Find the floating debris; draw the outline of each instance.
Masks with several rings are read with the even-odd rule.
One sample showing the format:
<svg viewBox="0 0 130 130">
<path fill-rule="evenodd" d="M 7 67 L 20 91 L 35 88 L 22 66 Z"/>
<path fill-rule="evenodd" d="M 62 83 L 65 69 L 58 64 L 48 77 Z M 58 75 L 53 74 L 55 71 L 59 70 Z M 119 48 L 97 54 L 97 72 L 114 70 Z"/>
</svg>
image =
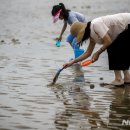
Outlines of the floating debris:
<svg viewBox="0 0 130 130">
<path fill-rule="evenodd" d="M 6 41 L 2 40 L 1 40 L 2 43 Z"/>
<path fill-rule="evenodd" d="M 90 84 L 90 88 L 93 89 L 95 87 L 94 84 Z"/>
<path fill-rule="evenodd" d="M 103 77 L 100 77 L 100 80 L 103 80 Z"/>
<path fill-rule="evenodd" d="M 20 44 L 20 41 L 17 39 L 13 38 L 11 41 L 14 43 L 12 44 Z"/>
</svg>

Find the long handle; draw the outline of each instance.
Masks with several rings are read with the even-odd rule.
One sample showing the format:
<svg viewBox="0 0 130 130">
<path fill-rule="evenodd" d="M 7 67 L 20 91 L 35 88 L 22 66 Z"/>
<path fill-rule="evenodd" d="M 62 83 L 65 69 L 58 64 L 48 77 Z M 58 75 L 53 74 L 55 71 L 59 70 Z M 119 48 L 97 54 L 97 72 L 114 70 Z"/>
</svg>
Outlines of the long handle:
<svg viewBox="0 0 130 130">
<path fill-rule="evenodd" d="M 51 85 L 54 85 L 56 82 L 60 73 L 64 68 L 65 70 L 65 67 L 62 67 L 62 68 L 58 70 L 54 78 L 53 79 L 53 83 L 52 81 Z"/>
<path fill-rule="evenodd" d="M 64 67 L 63 66 L 60 70 L 60 72 L 64 69 L 66 68 Z"/>
</svg>

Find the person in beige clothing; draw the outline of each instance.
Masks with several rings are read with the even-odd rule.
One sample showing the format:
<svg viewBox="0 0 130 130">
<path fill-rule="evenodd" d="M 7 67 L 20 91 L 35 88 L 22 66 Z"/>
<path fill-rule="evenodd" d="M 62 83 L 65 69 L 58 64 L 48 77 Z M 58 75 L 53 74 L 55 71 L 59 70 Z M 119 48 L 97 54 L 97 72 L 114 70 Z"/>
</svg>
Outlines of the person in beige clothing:
<svg viewBox="0 0 130 130">
<path fill-rule="evenodd" d="M 83 42 L 87 40 L 88 39 L 90 39 L 90 42 L 88 47 L 85 53 L 79 57 L 71 61 L 67 62 L 64 66 L 66 68 L 72 65 L 73 64 L 83 60 L 89 57 L 92 53 L 95 47 L 96 42 L 97 43 L 102 45 L 102 47 L 97 51 L 93 54 L 92 58 L 93 62 L 97 61 L 101 53 L 107 50 L 108 53 L 109 67 L 110 70 L 114 70 L 115 76 L 115 80 L 110 84 L 118 86 L 128 83 L 130 83 L 130 76 L 129 72 L 130 60 L 129 55 L 130 57 L 130 13 L 118 13 L 120 14 L 109 15 L 100 17 L 95 19 L 90 22 L 86 23 L 76 22 L 73 24 L 72 25 L 70 30 L 71 34 L 75 36 L 78 45 L 82 46 Z M 122 71 L 123 71 L 124 77 L 122 77 L 121 72 Z"/>
</svg>

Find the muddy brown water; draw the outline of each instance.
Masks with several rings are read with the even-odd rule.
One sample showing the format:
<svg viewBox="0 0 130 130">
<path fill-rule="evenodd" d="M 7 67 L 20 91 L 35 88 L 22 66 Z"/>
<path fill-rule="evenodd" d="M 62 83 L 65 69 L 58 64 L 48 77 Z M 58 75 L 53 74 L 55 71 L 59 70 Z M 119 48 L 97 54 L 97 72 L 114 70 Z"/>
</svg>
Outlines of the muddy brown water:
<svg viewBox="0 0 130 130">
<path fill-rule="evenodd" d="M 61 47 L 57 48 L 53 39 L 58 35 L 62 26 L 62 22 L 58 22 L 58 24 L 53 25 L 51 14 L 50 14 L 52 5 L 56 4 L 59 2 L 64 2 L 67 6 L 73 10 L 83 13 L 91 19 L 103 15 L 121 12 L 130 12 L 130 7 L 129 9 L 130 1 L 128 0 L 97 0 L 93 1 L 89 0 L 79 0 L 66 1 L 60 0 L 21 0 L 23 1 L 15 0 L 0 0 L 0 130 L 19 130 L 24 129 L 29 130 L 130 130 L 130 124 L 128 124 L 130 120 L 130 85 L 126 85 L 123 87 L 117 88 L 113 88 L 113 86 L 104 86 L 100 83 L 109 82 L 114 78 L 113 72 L 108 70 L 107 55 L 105 51 L 97 62 L 81 69 L 77 64 L 67 69 L 62 71 L 55 85 L 49 86 L 58 69 L 62 67 L 63 63 L 73 58 L 73 52 L 69 45 L 65 42 L 65 38 L 69 31 L 69 26 L 64 36 L 61 45 Z M 127 121 L 127 125 L 122 125 L 123 120 Z M 85 48 L 87 44 L 83 46 Z M 76 82 L 81 81 L 83 82 Z"/>
</svg>

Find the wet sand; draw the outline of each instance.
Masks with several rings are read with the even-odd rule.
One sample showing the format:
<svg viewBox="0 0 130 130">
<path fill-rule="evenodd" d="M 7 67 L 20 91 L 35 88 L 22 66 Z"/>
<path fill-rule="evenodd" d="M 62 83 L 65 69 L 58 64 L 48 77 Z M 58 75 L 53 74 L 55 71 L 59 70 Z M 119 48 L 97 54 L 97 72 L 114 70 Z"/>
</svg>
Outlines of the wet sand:
<svg viewBox="0 0 130 130">
<path fill-rule="evenodd" d="M 130 1 L 128 0 L 94 0 L 96 1 L 88 0 L 70 0 L 72 1 L 55 0 L 51 1 L 47 0 L 21 0 L 23 1 L 15 0 L 0 0 L 0 74 L 0 130 L 19 130 L 23 129 L 40 130 L 114 130 L 130 130 L 130 125 L 124 126 L 122 124 L 122 120 L 130 120 L 130 85 L 126 85 L 119 88 L 113 88 L 113 86 L 104 86 L 100 83 L 109 83 L 114 77 L 113 72 L 108 70 L 107 55 L 105 51 L 97 62 L 86 67 L 81 71 L 76 65 L 72 67 L 62 71 L 57 82 L 54 86 L 49 86 L 57 70 L 62 67 L 63 63 L 73 58 L 73 52 L 69 45 L 65 42 L 65 38 L 69 31 L 69 26 L 65 34 L 60 48 L 56 48 L 54 38 L 57 37 L 63 24 L 60 20 L 55 26 L 52 22 L 51 11 L 51 6 L 60 2 L 64 2 L 67 7 L 85 14 L 87 18 L 92 19 L 103 15 L 124 12 L 130 12 L 130 7 L 129 9 Z M 80 80 L 85 82 L 76 82 Z"/>
</svg>

